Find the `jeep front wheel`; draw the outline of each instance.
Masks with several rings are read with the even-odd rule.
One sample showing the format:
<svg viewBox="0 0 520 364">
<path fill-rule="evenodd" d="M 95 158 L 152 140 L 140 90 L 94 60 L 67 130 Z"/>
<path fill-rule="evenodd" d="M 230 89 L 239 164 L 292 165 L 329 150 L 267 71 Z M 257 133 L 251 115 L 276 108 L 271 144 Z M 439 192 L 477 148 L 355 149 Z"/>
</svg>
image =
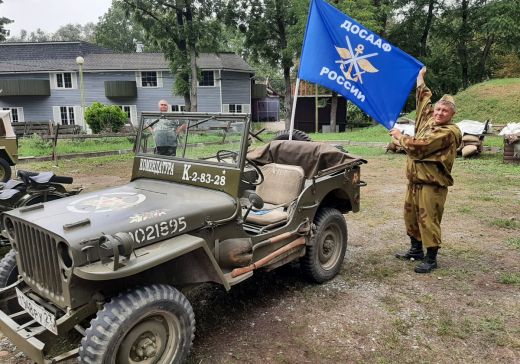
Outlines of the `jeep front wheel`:
<svg viewBox="0 0 520 364">
<path fill-rule="evenodd" d="M 333 208 L 320 208 L 315 216 L 314 221 L 316 228 L 315 236 L 311 239 L 311 244 L 307 249 L 305 256 L 301 260 L 302 269 L 306 276 L 317 283 L 322 283 L 335 277 L 340 269 L 346 252 L 347 242 L 347 227 L 345 219 L 341 212 Z"/>
<path fill-rule="evenodd" d="M 0 182 L 7 182 L 11 177 L 12 172 L 11 171 L 11 167 L 8 162 L 5 159 L 1 158 L 0 159 Z"/>
<path fill-rule="evenodd" d="M 152 285 L 135 289 L 119 295 L 108 302 L 91 322 L 91 326 L 87 329 L 79 350 L 80 363 L 100 363 L 107 364 L 111 363 L 126 364 L 134 363 L 151 364 L 181 363 L 185 361 L 191 349 L 195 328 L 195 322 L 193 310 L 188 300 L 176 289 L 167 285 Z"/>
</svg>

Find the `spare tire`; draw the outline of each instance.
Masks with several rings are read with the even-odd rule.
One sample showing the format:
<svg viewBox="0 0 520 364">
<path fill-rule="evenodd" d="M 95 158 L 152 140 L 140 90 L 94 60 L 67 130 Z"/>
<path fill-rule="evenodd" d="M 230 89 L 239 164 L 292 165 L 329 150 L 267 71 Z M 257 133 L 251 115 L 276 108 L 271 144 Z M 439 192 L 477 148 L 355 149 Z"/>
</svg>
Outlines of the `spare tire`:
<svg viewBox="0 0 520 364">
<path fill-rule="evenodd" d="M 301 141 L 311 141 L 311 139 L 308 134 L 302 131 L 295 129 L 293 129 L 292 138 L 292 140 Z M 290 131 L 288 130 L 285 130 L 277 132 L 273 140 L 289 140 Z"/>
</svg>

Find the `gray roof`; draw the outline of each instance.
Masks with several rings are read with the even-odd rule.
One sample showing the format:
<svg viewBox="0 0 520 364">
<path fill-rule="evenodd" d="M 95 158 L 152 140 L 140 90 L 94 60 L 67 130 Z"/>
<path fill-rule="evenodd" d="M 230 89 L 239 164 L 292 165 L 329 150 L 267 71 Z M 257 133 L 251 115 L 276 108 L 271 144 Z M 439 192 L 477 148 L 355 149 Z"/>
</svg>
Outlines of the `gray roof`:
<svg viewBox="0 0 520 364">
<path fill-rule="evenodd" d="M 81 55 L 85 59 L 83 68 L 85 72 L 135 70 L 169 70 L 168 63 L 162 53 L 115 53 L 107 49 L 85 42 L 45 42 L 41 43 L 0 43 L 0 73 L 18 73 L 64 71 L 78 71 L 78 66 L 75 61 L 76 57 Z M 197 59 L 198 68 L 207 69 L 227 70 L 254 73 L 254 70 L 239 56 L 232 53 L 201 53 Z"/>
</svg>

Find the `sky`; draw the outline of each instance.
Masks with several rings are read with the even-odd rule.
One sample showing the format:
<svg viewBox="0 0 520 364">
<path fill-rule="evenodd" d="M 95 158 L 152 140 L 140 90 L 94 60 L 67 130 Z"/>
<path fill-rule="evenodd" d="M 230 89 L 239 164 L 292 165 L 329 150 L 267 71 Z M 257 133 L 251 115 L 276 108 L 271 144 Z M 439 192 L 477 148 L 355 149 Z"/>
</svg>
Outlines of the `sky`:
<svg viewBox="0 0 520 364">
<path fill-rule="evenodd" d="M 4 26 L 11 31 L 11 35 L 19 35 L 21 28 L 30 32 L 40 28 L 46 32 L 54 32 L 62 26 L 70 23 L 83 25 L 89 22 L 97 22 L 98 18 L 106 13 L 113 0 L 4 0 L 0 7 L 0 17 L 7 17 L 15 22 Z"/>
</svg>

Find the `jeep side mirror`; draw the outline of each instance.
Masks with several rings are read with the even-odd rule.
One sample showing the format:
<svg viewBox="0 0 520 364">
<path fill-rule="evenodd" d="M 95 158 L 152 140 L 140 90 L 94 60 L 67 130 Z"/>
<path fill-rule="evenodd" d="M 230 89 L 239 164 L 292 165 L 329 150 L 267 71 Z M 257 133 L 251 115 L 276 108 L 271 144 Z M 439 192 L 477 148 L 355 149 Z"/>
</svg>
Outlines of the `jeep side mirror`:
<svg viewBox="0 0 520 364">
<path fill-rule="evenodd" d="M 264 207 L 264 202 L 263 200 L 259 195 L 252 191 L 251 190 L 248 194 L 248 199 L 250 203 L 250 204 L 246 212 L 243 217 L 244 222 L 253 207 L 258 210 Z"/>
</svg>

